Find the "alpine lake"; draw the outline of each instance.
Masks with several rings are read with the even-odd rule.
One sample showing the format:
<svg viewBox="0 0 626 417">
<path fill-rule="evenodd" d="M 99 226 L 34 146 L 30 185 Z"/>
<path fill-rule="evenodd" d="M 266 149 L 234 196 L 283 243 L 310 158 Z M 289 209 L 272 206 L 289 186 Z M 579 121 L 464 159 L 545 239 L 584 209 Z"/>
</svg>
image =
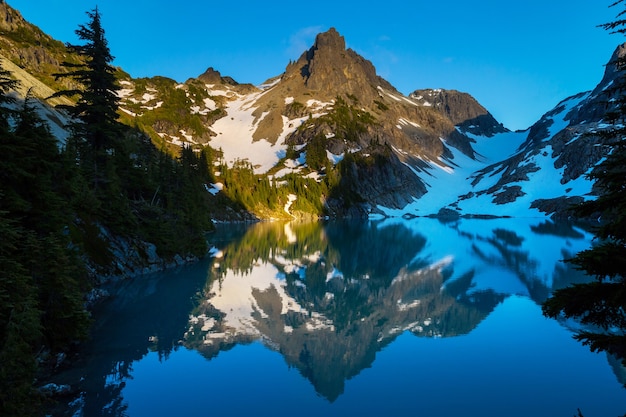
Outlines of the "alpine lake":
<svg viewBox="0 0 626 417">
<path fill-rule="evenodd" d="M 97 306 L 92 336 L 80 360 L 58 378 L 80 379 L 80 395 L 61 414 L 76 416 L 477 416 L 555 416 L 574 417 L 580 410 L 585 417 L 616 416 L 626 413 L 626 371 L 616 359 L 604 353 L 594 353 L 571 337 L 583 327 L 574 321 L 548 319 L 542 315 L 541 304 L 555 289 L 590 280 L 563 260 L 595 244 L 590 233 L 571 224 L 533 218 L 443 221 L 428 218 L 398 219 L 296 223 L 224 224 L 208 236 L 212 249 L 211 256 L 186 267 L 118 282 L 107 288 L 112 296 Z"/>
</svg>

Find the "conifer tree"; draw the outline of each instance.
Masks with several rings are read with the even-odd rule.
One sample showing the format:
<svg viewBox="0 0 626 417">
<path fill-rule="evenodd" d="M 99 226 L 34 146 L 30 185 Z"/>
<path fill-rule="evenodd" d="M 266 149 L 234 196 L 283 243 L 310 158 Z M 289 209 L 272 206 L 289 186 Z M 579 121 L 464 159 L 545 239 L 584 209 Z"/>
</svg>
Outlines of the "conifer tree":
<svg viewBox="0 0 626 417">
<path fill-rule="evenodd" d="M 608 92 L 611 98 L 607 100 L 611 107 L 605 120 L 611 124 L 611 128 L 598 133 L 606 138 L 610 149 L 607 158 L 591 172 L 588 177 L 593 180 L 600 193 L 597 199 L 585 202 L 574 209 L 579 216 L 601 215 L 601 225 L 595 229 L 595 236 L 599 243 L 590 249 L 581 252 L 568 261 L 596 279 L 590 283 L 578 284 L 556 291 L 543 305 L 544 315 L 555 318 L 561 315 L 577 318 L 583 323 L 595 326 L 602 331 L 585 330 L 578 333 L 575 338 L 590 347 L 591 351 L 605 351 L 620 357 L 626 366 L 626 149 L 626 56 L 619 56 L 610 64 L 615 66 L 619 73 L 613 85 Z M 618 20 L 600 26 L 612 33 L 626 34 L 626 8 L 617 15 Z M 626 0 L 619 0 L 611 6 L 626 5 Z"/>
<path fill-rule="evenodd" d="M 37 306 L 37 291 L 32 278 L 22 264 L 20 254 L 24 238 L 24 231 L 12 220 L 8 218 L 7 212 L 0 210 L 0 263 L 2 270 L 0 277 L 0 415 L 29 415 L 35 411 L 36 402 L 32 383 L 36 374 L 36 351 L 39 347 L 37 343 L 41 338 L 40 312 Z"/>
<path fill-rule="evenodd" d="M 88 324 L 87 314 L 84 309 L 82 296 L 87 287 L 83 266 L 77 255 L 72 249 L 65 230 L 72 222 L 73 209 L 64 197 L 64 185 L 65 171 L 56 140 L 45 123 L 31 104 L 31 98 L 27 95 L 23 107 L 16 113 L 16 124 L 13 133 L 15 140 L 13 159 L 18 162 L 22 170 L 10 174 L 15 187 L 14 193 L 24 202 L 23 207 L 15 207 L 11 213 L 20 221 L 23 228 L 28 231 L 21 243 L 21 248 L 25 255 L 22 262 L 29 272 L 38 288 L 43 332 L 47 345 L 53 349 L 62 350 L 72 342 L 85 336 Z"/>
<path fill-rule="evenodd" d="M 0 64 L 0 129 L 4 130 L 8 129 L 8 117 L 11 111 L 8 107 L 7 109 L 7 104 L 11 104 L 15 102 L 15 99 L 7 93 L 13 90 L 18 86 L 19 82 L 11 77 L 11 72 L 4 69 Z"/>
<path fill-rule="evenodd" d="M 32 382 L 35 376 L 36 366 L 34 347 L 37 341 L 41 338 L 39 317 L 40 313 L 37 307 L 37 292 L 31 276 L 23 265 L 20 246 L 24 240 L 24 232 L 18 223 L 8 211 L 7 207 L 23 207 L 28 204 L 16 197 L 10 175 L 13 168 L 19 168 L 19 161 L 14 161 L 12 152 L 15 141 L 15 136 L 9 127 L 9 116 L 15 112 L 6 105 L 15 103 L 15 99 L 8 94 L 19 84 L 11 77 L 11 73 L 0 66 L 0 264 L 2 268 L 0 275 L 0 415 L 31 414 L 35 408 L 26 406 L 33 403 L 33 391 Z"/>
<path fill-rule="evenodd" d="M 113 179 L 106 177 L 114 171 L 105 166 L 113 160 L 108 157 L 116 151 L 120 134 L 120 127 L 117 121 L 118 97 L 116 93 L 119 89 L 115 76 L 115 69 L 109 64 L 113 61 L 101 22 L 101 16 L 97 7 L 87 14 L 90 20 L 86 25 L 80 25 L 76 33 L 80 39 L 87 42 L 82 45 L 66 45 L 69 49 L 83 57 L 84 64 L 64 62 L 63 66 L 70 72 L 54 75 L 58 78 L 63 77 L 74 78 L 83 88 L 61 91 L 52 96 L 79 96 L 75 106 L 66 107 L 79 122 L 72 124 L 73 136 L 83 166 L 90 175 L 93 186 L 96 190 L 103 184 L 110 183 Z"/>
<path fill-rule="evenodd" d="M 57 351 L 63 350 L 86 333 L 88 316 L 84 309 L 81 289 L 85 289 L 81 263 L 69 244 L 69 238 L 63 231 L 70 222 L 72 211 L 59 191 L 63 188 L 63 168 L 56 140 L 31 103 L 31 98 L 28 94 L 21 109 L 10 109 L 12 123 L 8 124 L 8 113 L 2 112 L 2 124 L 0 138 L 0 264 L 2 268 L 0 275 L 0 415 L 29 415 L 35 406 L 33 384 L 37 365 L 36 356 L 42 345 Z M 7 94 L 16 84 L 8 82 L 1 85 L 1 103 L 16 102 Z M 10 74 L 3 72 L 3 79 L 10 81 Z"/>
</svg>

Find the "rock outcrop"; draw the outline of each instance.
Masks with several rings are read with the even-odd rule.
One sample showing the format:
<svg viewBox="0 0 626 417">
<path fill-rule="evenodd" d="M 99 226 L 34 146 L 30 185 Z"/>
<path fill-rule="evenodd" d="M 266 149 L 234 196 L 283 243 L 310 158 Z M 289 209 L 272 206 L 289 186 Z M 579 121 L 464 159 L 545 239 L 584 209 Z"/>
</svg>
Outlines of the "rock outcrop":
<svg viewBox="0 0 626 417">
<path fill-rule="evenodd" d="M 61 79 L 57 80 L 52 74 L 66 72 L 61 63 L 66 62 L 79 63 L 79 57 L 69 52 L 63 43 L 54 39 L 32 24 L 26 21 L 18 11 L 10 7 L 6 2 L 2 1 L 0 5 L 0 49 L 5 57 L 54 90 L 76 88 L 71 80 Z M 40 98 L 46 97 L 36 96 Z"/>
<path fill-rule="evenodd" d="M 361 56 L 351 49 L 346 49 L 345 39 L 332 27 L 326 32 L 317 35 L 314 45 L 307 51 L 302 54 L 298 60 L 287 67 L 284 76 L 284 80 L 299 76 L 307 89 L 316 92 L 320 100 L 332 100 L 338 95 L 353 95 L 362 103 L 370 103 L 379 97 L 376 87 L 381 87 L 388 91 L 397 93 L 394 87 L 376 74 L 376 70 L 372 63 Z"/>
<path fill-rule="evenodd" d="M 491 195 L 495 204 L 515 203 L 518 198 L 525 197 L 529 202 L 529 208 L 536 209 L 545 214 L 561 218 L 572 217 L 571 206 L 593 197 L 596 192 L 585 176 L 611 151 L 607 138 L 601 131 L 611 128 L 612 122 L 607 120 L 619 95 L 624 93 L 613 88 L 616 78 L 625 76 L 615 66 L 616 58 L 626 55 L 626 43 L 617 47 L 607 65 L 603 78 L 594 90 L 577 94 L 562 101 L 528 129 L 526 139 L 515 153 L 507 158 L 479 170 L 472 176 L 473 196 Z M 544 188 L 562 189 L 562 194 L 545 197 L 535 197 Z M 546 183 L 536 183 L 539 177 Z"/>
<path fill-rule="evenodd" d="M 445 116 L 456 126 L 462 130 L 477 135 L 490 137 L 497 133 L 502 133 L 508 130 L 500 123 L 479 103 L 469 94 L 454 90 L 434 89 L 423 89 L 421 90 L 416 90 L 408 96 L 426 106 L 431 106 L 436 110 Z"/>
</svg>

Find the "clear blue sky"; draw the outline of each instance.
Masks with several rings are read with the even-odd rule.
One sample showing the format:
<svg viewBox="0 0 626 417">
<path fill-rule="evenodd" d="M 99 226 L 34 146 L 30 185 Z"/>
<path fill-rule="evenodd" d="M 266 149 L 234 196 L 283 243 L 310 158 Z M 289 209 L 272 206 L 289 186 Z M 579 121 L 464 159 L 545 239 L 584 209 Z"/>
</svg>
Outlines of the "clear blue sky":
<svg viewBox="0 0 626 417">
<path fill-rule="evenodd" d="M 622 35 L 610 35 L 596 25 L 614 20 L 619 9 L 608 7 L 614 0 L 526 0 L 522 2 L 487 0 L 426 0 L 370 2 L 358 1 L 221 1 L 217 2 L 184 0 L 7 0 L 8 4 L 21 12 L 24 17 L 58 40 L 77 43 L 74 31 L 89 20 L 85 12 L 98 6 L 111 51 L 116 58 L 114 62 L 135 77 L 162 75 L 181 81 L 197 76 L 210 66 L 240 82 L 257 84 L 282 73 L 290 60 L 295 60 L 312 45 L 316 34 L 333 26 L 344 36 L 349 47 L 373 62 L 379 73 L 405 95 L 419 88 L 457 89 L 471 94 L 501 122 L 511 129 L 525 129 L 564 98 L 579 92 L 592 89 L 600 80 L 607 62 L 616 46 L 626 40 Z"/>
</svg>

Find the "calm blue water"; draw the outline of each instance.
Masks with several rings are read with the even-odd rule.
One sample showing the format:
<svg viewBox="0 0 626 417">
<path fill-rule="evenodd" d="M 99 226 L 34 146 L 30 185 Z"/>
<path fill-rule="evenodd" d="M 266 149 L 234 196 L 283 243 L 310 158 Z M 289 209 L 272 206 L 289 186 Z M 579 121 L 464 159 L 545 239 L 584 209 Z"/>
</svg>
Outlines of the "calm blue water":
<svg viewBox="0 0 626 417">
<path fill-rule="evenodd" d="M 69 414 L 92 416 L 313 416 L 378 415 L 437 416 L 575 416 L 579 407 L 586 417 L 622 415 L 626 410 L 625 371 L 608 355 L 593 353 L 571 338 L 578 324 L 543 318 L 540 305 L 553 289 L 586 279 L 560 261 L 591 245 L 591 236 L 580 229 L 536 219 L 468 220 L 445 224 L 433 219 L 393 220 L 378 223 L 261 224 L 248 227 L 227 225 L 210 237 L 216 256 L 185 268 L 118 284 L 112 291 L 117 295 L 102 306 L 87 357 L 72 373 L 83 378 L 81 400 L 74 403 Z"/>
</svg>

